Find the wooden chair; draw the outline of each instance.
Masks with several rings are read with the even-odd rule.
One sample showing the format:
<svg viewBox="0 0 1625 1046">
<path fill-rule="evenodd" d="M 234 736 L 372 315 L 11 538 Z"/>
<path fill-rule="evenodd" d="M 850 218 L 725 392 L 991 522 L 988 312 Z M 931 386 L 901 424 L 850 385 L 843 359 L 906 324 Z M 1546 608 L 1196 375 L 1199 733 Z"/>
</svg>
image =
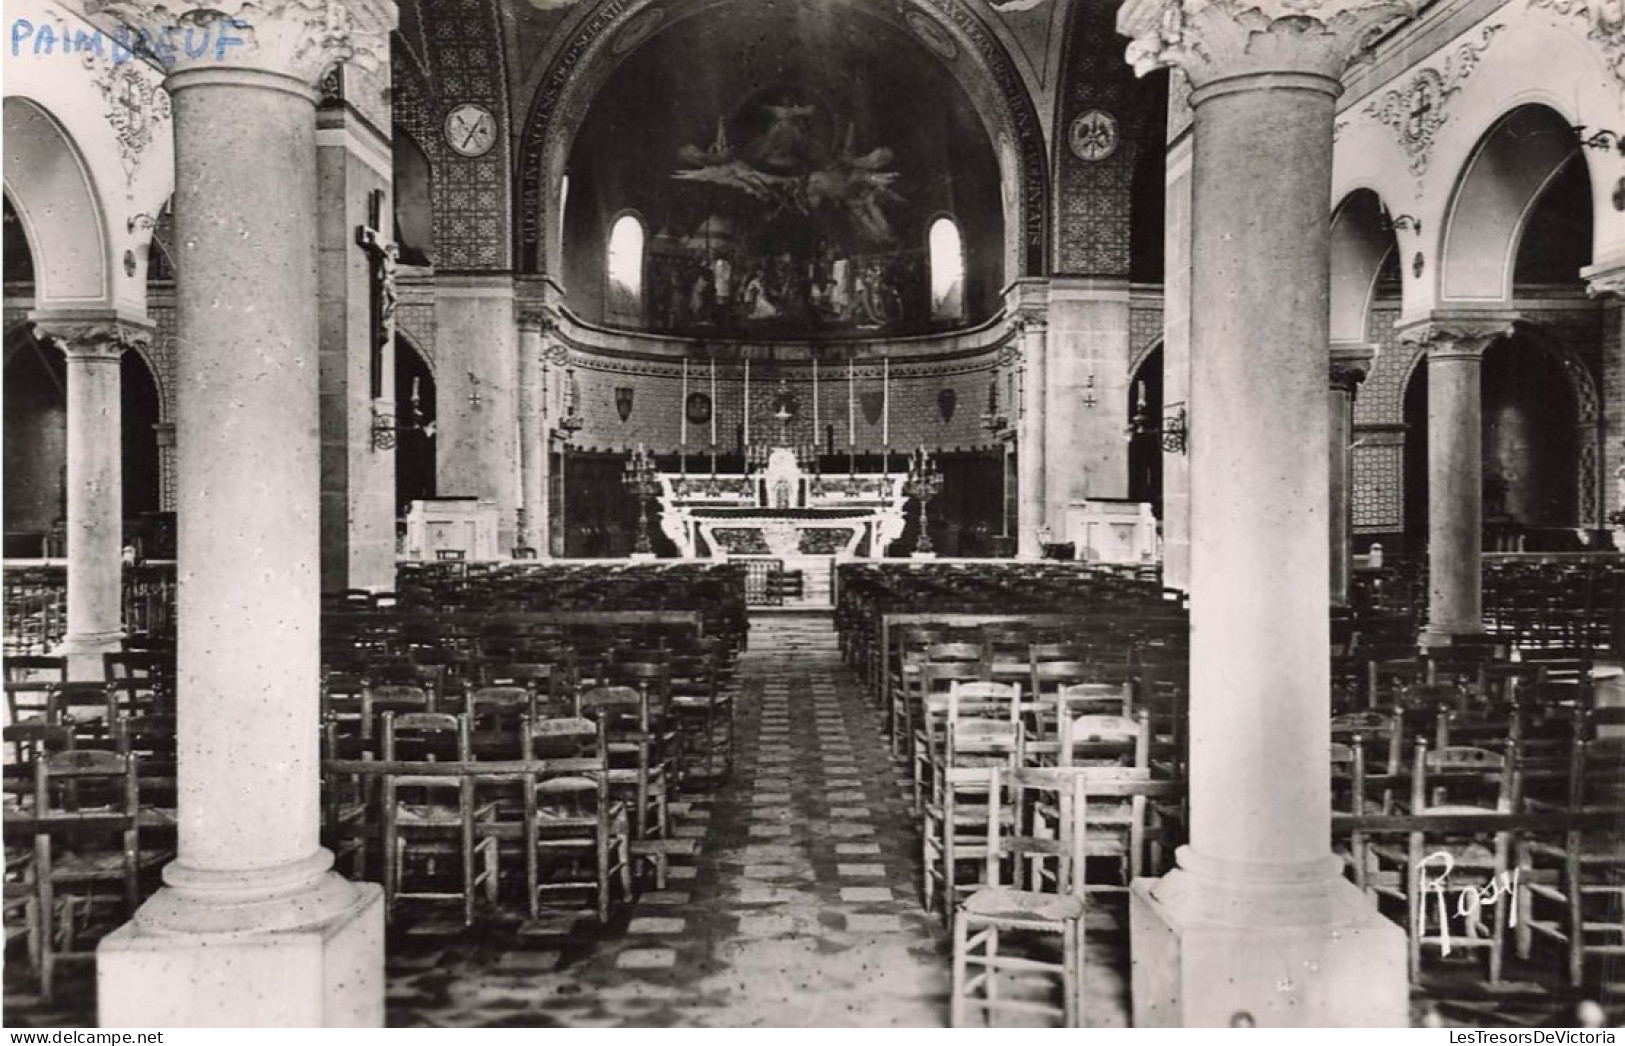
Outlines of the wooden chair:
<svg viewBox="0 0 1625 1046">
<path fill-rule="evenodd" d="M 683 753 L 703 753 L 707 779 L 716 780 L 716 760 L 720 754 L 724 771 L 731 771 L 734 728 L 734 704 L 732 692 L 723 689 L 720 683 L 717 665 L 718 656 L 713 643 L 672 652 L 667 661 L 671 672 L 669 707 Z"/>
<path fill-rule="evenodd" d="M 1451 817 L 1463 814 L 1511 814 L 1520 806 L 1516 756 L 1481 749 L 1460 747 L 1430 751 L 1426 738 L 1416 738 L 1409 813 L 1413 816 L 1438 818 L 1438 826 L 1409 832 L 1404 849 L 1373 841 L 1370 851 L 1374 859 L 1369 885 L 1379 898 L 1403 900 L 1409 941 L 1409 966 L 1414 984 L 1421 967 L 1424 948 L 1432 945 L 1442 954 L 1481 950 L 1488 953 L 1488 983 L 1499 984 L 1503 965 L 1505 936 L 1511 912 L 1512 837 L 1510 831 L 1481 832 L 1452 826 Z M 1492 889 L 1495 897 L 1489 903 L 1488 927 L 1477 904 L 1465 915 L 1457 915 L 1464 888 Z"/>
<path fill-rule="evenodd" d="M 495 806 L 477 806 L 474 781 L 469 773 L 436 774 L 428 766 L 435 763 L 455 763 L 465 767 L 473 761 L 470 718 L 440 713 L 390 713 L 383 714 L 383 772 L 380 796 L 386 917 L 392 919 L 400 900 L 457 900 L 462 902 L 464 925 L 473 925 L 477 890 L 483 886 L 489 903 L 495 905 L 498 885 L 498 851 L 495 837 L 478 838 L 479 826 L 495 822 Z M 453 863 L 460 886 L 455 892 L 431 882 L 423 888 L 408 891 L 404 886 L 412 860 L 424 861 L 428 878 L 438 878 L 440 864 Z"/>
<path fill-rule="evenodd" d="M 132 916 L 141 898 L 143 872 L 160 864 L 168 855 L 154 855 L 146 861 L 140 843 L 140 802 L 136 760 L 125 751 L 77 749 L 49 754 L 35 761 L 33 885 L 38 938 L 30 951 L 37 956 L 42 996 L 49 1001 L 54 994 L 55 967 L 61 961 L 94 959 L 95 951 L 78 948 L 98 908 L 109 904 L 124 917 Z"/>
<path fill-rule="evenodd" d="M 611 798 L 606 724 L 583 718 L 528 720 L 523 723 L 523 758 L 534 765 L 526 785 L 524 819 L 527 899 L 531 918 L 537 918 L 543 892 L 588 889 L 594 894 L 599 922 L 609 919 L 612 880 L 618 877 L 623 897 L 630 899 L 632 889 L 629 822 L 624 804 Z M 568 862 L 591 861 L 592 878 L 542 878 L 542 869 L 562 859 Z"/>
<path fill-rule="evenodd" d="M 954 689 L 964 684 L 983 681 L 982 665 L 979 659 L 979 647 L 969 644 L 938 644 L 928 649 L 926 660 L 921 664 L 913 692 L 907 696 L 908 706 L 900 717 L 903 727 L 911 731 L 908 752 L 912 776 L 914 810 L 920 810 L 932 767 L 943 751 L 949 696 Z M 958 658 L 972 650 L 977 650 L 976 660 Z M 947 654 L 947 659 L 933 660 L 932 653 Z"/>
<path fill-rule="evenodd" d="M 943 899 L 943 916 L 950 916 L 961 895 L 976 887 L 979 879 L 961 880 L 961 862 L 985 860 L 988 841 L 986 820 L 988 803 L 998 804 L 988 791 L 988 769 L 1000 770 L 1014 767 L 1021 748 L 1021 726 L 1009 718 L 958 718 L 955 706 L 944 724 L 945 750 L 940 760 L 933 764 L 929 799 L 922 805 L 922 904 L 927 912 L 935 910 L 937 898 Z"/>
<path fill-rule="evenodd" d="M 985 883 L 960 902 L 954 916 L 950 1022 L 953 1027 L 968 1027 L 972 1011 L 981 1011 L 990 1025 L 1001 1011 L 1059 1016 L 1065 1027 L 1081 1027 L 1085 902 L 1081 891 L 1084 856 L 1080 826 L 1086 804 L 1083 775 L 1061 770 L 986 767 L 978 770 L 989 799 L 985 808 Z M 1060 977 L 1060 1007 L 1045 999 L 1009 996 L 1000 976 L 1016 972 Z M 1061 939 L 1061 959 L 1007 954 L 1002 947 L 1012 942 L 1005 933 L 1053 935 Z M 1044 837 L 1022 834 L 1021 827 L 1037 822 L 1030 809 L 1041 801 L 1055 811 L 1056 836 Z"/>
<path fill-rule="evenodd" d="M 1517 856 L 1519 875 L 1517 945 L 1519 957 L 1529 959 L 1536 938 L 1557 942 L 1564 949 L 1566 971 L 1572 986 L 1584 984 L 1587 959 L 1600 957 L 1605 964 L 1625 956 L 1625 842 L 1618 831 L 1571 829 L 1561 832 L 1533 831 L 1520 837 Z M 1567 796 L 1561 810 L 1570 815 L 1612 813 L 1616 824 L 1625 820 L 1625 744 L 1617 738 L 1597 737 L 1597 725 L 1625 723 L 1625 709 L 1600 710 L 1576 725 L 1570 756 Z"/>
<path fill-rule="evenodd" d="M 670 838 L 670 778 L 664 738 L 654 727 L 648 694 L 630 686 L 596 687 L 582 695 L 580 702 L 581 715 L 605 726 L 609 763 L 608 779 L 611 797 L 627 802 L 632 812 L 631 831 L 633 851 L 653 864 L 658 888 L 664 888 L 669 861 L 662 844 Z"/>
</svg>

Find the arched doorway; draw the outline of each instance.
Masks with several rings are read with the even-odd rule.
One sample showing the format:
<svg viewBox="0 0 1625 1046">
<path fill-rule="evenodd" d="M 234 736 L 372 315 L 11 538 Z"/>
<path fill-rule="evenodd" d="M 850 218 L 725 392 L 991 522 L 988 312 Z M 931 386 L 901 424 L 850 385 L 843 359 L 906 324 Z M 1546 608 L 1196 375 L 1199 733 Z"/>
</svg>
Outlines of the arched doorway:
<svg viewBox="0 0 1625 1046">
<path fill-rule="evenodd" d="M 20 324 L 6 333 L 3 379 L 3 438 L 5 555 L 9 557 L 38 557 L 48 552 L 61 555 L 60 539 L 66 522 L 66 363 L 61 351 L 35 337 L 32 324 Z"/>
<path fill-rule="evenodd" d="M 1163 348 L 1160 344 L 1147 355 L 1132 375 L 1126 415 L 1132 420 L 1128 436 L 1128 476 L 1127 493 L 1130 500 L 1150 503 L 1157 518 L 1162 519 L 1162 491 L 1163 451 L 1156 427 L 1162 416 L 1164 399 Z"/>
<path fill-rule="evenodd" d="M 403 517 L 412 501 L 436 497 L 436 387 L 433 373 L 423 356 L 409 339 L 397 332 L 395 358 L 395 383 L 398 424 L 395 471 L 397 516 Z"/>
<path fill-rule="evenodd" d="M 1585 432 L 1583 367 L 1544 331 L 1520 324 L 1511 337 L 1498 339 L 1486 348 L 1481 365 L 1483 519 L 1487 549 L 1493 550 L 1564 551 L 1581 549 L 1573 529 L 1582 524 L 1582 438 Z M 1406 548 L 1419 550 L 1426 547 L 1428 528 L 1428 377 L 1426 359 L 1418 360 L 1404 392 L 1404 419 L 1407 426 L 1405 457 Z"/>
</svg>

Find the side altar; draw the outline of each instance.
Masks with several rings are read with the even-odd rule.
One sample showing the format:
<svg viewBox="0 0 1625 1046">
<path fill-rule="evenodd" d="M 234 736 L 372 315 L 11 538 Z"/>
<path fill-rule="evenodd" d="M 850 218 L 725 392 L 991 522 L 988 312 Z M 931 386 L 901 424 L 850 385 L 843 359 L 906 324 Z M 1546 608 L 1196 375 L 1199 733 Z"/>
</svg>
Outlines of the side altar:
<svg viewBox="0 0 1625 1046">
<path fill-rule="evenodd" d="M 702 475 L 659 473 L 660 527 L 684 557 L 723 559 L 731 556 L 774 556 L 784 559 L 815 556 L 880 558 L 904 530 L 905 473 L 860 473 L 824 476 L 804 469 L 790 447 L 775 447 L 768 453 L 765 465 L 745 473 Z"/>
</svg>

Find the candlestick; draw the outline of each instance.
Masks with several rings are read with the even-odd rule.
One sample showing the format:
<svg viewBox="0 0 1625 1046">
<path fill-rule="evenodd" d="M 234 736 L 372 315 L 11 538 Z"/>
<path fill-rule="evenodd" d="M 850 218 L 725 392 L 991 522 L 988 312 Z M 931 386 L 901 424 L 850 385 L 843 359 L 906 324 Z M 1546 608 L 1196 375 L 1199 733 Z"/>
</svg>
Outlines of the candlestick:
<svg viewBox="0 0 1625 1046">
<path fill-rule="evenodd" d="M 819 429 L 819 378 L 818 361 L 815 355 L 813 359 L 812 370 L 812 412 L 813 434 L 814 442 L 817 438 Z"/>
<path fill-rule="evenodd" d="M 743 444 L 748 447 L 750 442 L 750 359 L 747 355 L 745 360 L 744 373 L 744 388 L 742 408 L 743 412 Z"/>
<path fill-rule="evenodd" d="M 717 397 L 717 383 L 716 360 L 713 355 L 710 361 L 710 442 L 714 460 L 717 441 L 717 415 L 719 408 Z M 713 465 L 713 474 L 715 469 Z"/>
<path fill-rule="evenodd" d="M 849 358 L 848 377 L 848 436 L 849 450 L 855 446 L 855 372 L 854 361 Z"/>
<path fill-rule="evenodd" d="M 686 463 L 687 430 L 688 431 L 687 405 L 689 390 L 689 361 L 685 356 L 682 367 L 682 384 L 680 402 L 680 444 L 683 457 Z"/>
<path fill-rule="evenodd" d="M 889 455 L 889 398 L 890 394 L 889 383 L 889 356 L 883 359 L 883 421 L 882 442 Z"/>
</svg>

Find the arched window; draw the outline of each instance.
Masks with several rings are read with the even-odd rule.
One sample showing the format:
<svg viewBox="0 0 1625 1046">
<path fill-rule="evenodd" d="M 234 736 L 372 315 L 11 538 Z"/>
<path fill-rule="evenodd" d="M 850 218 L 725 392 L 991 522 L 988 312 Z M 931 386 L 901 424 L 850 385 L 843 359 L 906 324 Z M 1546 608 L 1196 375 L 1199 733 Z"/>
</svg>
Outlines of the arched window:
<svg viewBox="0 0 1625 1046">
<path fill-rule="evenodd" d="M 930 227 L 928 240 L 931 282 L 931 313 L 933 320 L 961 320 L 964 314 L 964 259 L 960 234 L 956 224 L 951 218 L 943 217 L 934 221 Z"/>
<path fill-rule="evenodd" d="M 617 218 L 612 227 L 607 254 L 607 277 L 606 312 L 608 320 L 635 323 L 641 321 L 643 258 L 644 254 L 645 232 L 642 222 L 635 215 L 627 214 Z"/>
</svg>

